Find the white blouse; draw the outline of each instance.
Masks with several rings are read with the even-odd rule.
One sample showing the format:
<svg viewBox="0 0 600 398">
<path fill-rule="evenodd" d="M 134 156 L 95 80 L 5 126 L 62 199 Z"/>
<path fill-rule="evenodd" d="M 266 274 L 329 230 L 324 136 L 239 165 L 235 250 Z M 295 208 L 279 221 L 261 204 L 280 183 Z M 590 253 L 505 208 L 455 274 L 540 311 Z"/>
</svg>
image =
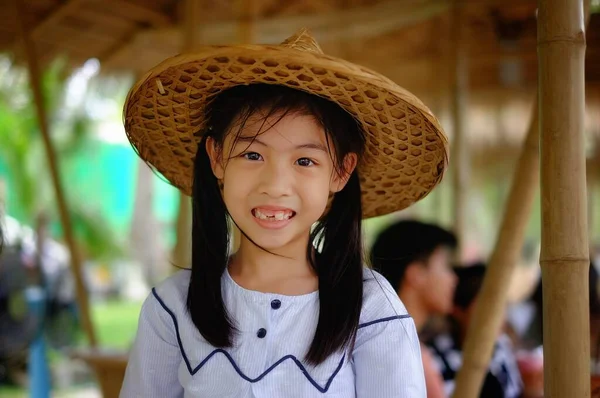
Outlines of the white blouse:
<svg viewBox="0 0 600 398">
<path fill-rule="evenodd" d="M 396 294 L 387 281 L 375 272 L 364 268 L 364 299 L 355 345 L 352 351 L 340 350 L 317 366 L 309 366 L 303 359 L 311 343 L 318 320 L 319 304 L 318 291 L 304 295 L 290 296 L 253 291 L 242 288 L 225 271 L 221 281 L 224 301 L 239 331 L 235 336 L 233 348 L 217 349 L 204 340 L 191 320 L 186 308 L 186 302 L 190 271 L 180 271 L 154 288 L 142 307 L 137 334 L 131 353 L 120 397 L 167 398 L 183 397 L 222 398 L 326 397 L 349 398 L 426 398 L 426 391 L 419 342 L 414 323 Z"/>
</svg>

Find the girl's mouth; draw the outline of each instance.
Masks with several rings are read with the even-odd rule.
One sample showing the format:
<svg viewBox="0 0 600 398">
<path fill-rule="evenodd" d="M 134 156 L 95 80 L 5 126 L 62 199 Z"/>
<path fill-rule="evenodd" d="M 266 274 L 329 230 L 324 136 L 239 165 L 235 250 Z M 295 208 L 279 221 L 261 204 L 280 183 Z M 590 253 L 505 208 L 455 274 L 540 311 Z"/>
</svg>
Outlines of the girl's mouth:
<svg viewBox="0 0 600 398">
<path fill-rule="evenodd" d="M 285 221 L 290 219 L 295 216 L 296 212 L 292 211 L 294 210 L 286 209 L 276 210 L 264 208 L 256 208 L 252 209 L 253 216 L 258 219 L 269 222 L 269 221 L 273 222 L 278 221 Z"/>
</svg>

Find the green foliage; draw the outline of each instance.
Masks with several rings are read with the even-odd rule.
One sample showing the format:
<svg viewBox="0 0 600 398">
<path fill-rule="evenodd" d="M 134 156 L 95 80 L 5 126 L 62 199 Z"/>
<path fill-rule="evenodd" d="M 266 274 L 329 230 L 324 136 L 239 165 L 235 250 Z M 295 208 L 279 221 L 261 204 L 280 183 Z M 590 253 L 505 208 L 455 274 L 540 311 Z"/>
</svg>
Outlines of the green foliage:
<svg viewBox="0 0 600 398">
<path fill-rule="evenodd" d="M 38 214 L 42 211 L 49 215 L 54 224 L 59 224 L 55 195 L 41 133 L 39 127 L 35 106 L 29 85 L 28 75 L 25 69 L 13 64 L 8 57 L 0 56 L 0 143 L 0 172 L 4 169 L 8 186 L 8 199 L 12 215 L 25 223 L 33 225 Z M 73 166 L 76 155 L 81 152 L 90 141 L 93 121 L 86 109 L 85 99 L 86 91 L 77 93 L 84 100 L 77 102 L 77 98 L 69 90 L 70 79 L 75 79 L 69 73 L 65 61 L 60 59 L 53 62 L 42 74 L 42 88 L 52 142 L 59 164 L 59 172 Z M 108 259 L 123 254 L 120 245 L 114 238 L 115 234 L 109 230 L 108 225 L 86 202 L 78 201 L 76 187 L 70 186 L 66 180 L 62 184 L 66 194 L 77 240 L 90 258 Z M 88 86 L 80 84 L 79 89 L 87 90 Z"/>
</svg>

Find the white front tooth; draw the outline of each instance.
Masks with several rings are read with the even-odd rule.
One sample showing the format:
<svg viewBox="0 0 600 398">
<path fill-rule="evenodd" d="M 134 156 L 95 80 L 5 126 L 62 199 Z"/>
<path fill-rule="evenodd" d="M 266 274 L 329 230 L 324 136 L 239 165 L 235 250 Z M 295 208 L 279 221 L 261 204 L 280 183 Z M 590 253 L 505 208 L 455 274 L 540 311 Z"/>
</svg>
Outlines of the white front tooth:
<svg viewBox="0 0 600 398">
<path fill-rule="evenodd" d="M 277 212 L 275 215 L 275 219 L 278 220 L 283 220 L 284 218 L 284 213 L 282 212 Z"/>
</svg>

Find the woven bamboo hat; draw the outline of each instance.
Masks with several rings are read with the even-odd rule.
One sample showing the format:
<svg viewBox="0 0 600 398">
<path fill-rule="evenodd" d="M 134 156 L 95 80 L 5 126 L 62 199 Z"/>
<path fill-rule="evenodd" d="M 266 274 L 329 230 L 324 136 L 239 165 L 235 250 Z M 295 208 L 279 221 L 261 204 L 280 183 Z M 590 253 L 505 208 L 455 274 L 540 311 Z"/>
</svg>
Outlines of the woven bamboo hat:
<svg viewBox="0 0 600 398">
<path fill-rule="evenodd" d="M 205 127 L 205 107 L 219 93 L 234 86 L 261 83 L 281 85 L 311 93 L 332 100 L 356 118 L 366 134 L 366 153 L 358 167 L 361 180 L 363 214 L 365 218 L 387 214 L 407 207 L 427 195 L 441 179 L 448 162 L 448 148 L 447 139 L 434 115 L 418 98 L 378 73 L 343 60 L 325 55 L 317 43 L 306 30 L 301 30 L 279 45 L 206 46 L 197 52 L 178 55 L 167 59 L 152 69 L 135 84 L 128 94 L 124 109 L 124 121 L 126 134 L 140 157 L 185 194 L 191 195 L 194 158 Z"/>
</svg>

